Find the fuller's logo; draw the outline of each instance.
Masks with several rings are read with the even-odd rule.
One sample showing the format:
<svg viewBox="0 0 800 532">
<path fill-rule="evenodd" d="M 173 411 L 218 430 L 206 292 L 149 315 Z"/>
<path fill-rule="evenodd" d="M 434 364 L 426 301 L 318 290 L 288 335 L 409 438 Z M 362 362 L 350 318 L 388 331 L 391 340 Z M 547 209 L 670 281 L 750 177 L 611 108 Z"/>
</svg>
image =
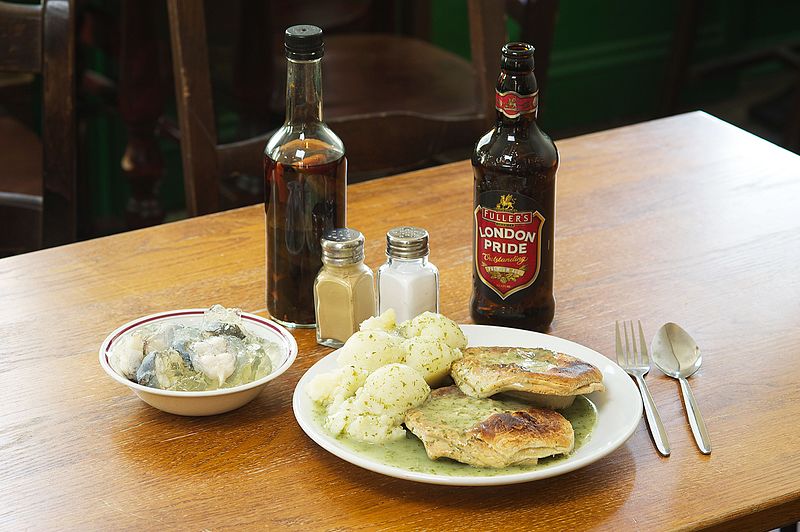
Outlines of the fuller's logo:
<svg viewBox="0 0 800 532">
<path fill-rule="evenodd" d="M 501 195 L 494 209 L 478 205 L 475 210 L 475 253 L 476 269 L 480 279 L 503 299 L 530 286 L 537 278 L 540 266 L 541 232 L 545 219 L 538 211 L 518 211 L 514 209 L 515 197 L 510 193 Z"/>
</svg>

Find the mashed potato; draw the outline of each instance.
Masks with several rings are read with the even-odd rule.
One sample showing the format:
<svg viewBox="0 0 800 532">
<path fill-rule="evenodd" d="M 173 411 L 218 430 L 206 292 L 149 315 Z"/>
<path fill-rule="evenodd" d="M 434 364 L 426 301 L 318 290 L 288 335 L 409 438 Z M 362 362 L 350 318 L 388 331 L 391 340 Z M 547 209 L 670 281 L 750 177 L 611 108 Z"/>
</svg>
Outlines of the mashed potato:
<svg viewBox="0 0 800 532">
<path fill-rule="evenodd" d="M 424 378 L 429 385 L 434 386 L 440 384 L 449 374 L 452 362 L 462 357 L 460 350 L 450 347 L 443 339 L 424 336 L 407 339 L 403 341 L 402 346 L 406 354 L 405 364 L 417 370 Z"/>
<path fill-rule="evenodd" d="M 346 400 L 336 410 L 330 410 L 325 422 L 325 428 L 335 435 L 343 434 L 361 442 L 378 443 L 404 437 L 405 431 L 401 426 L 404 414 L 409 409 L 420 405 L 428 396 L 430 389 L 423 378 L 415 369 L 403 364 L 392 363 L 375 370 L 357 391 L 354 396 Z"/>
<path fill-rule="evenodd" d="M 339 352 L 337 362 L 340 367 L 351 366 L 371 372 L 386 364 L 402 362 L 405 356 L 402 347 L 402 338 L 384 331 L 370 330 L 356 332 L 349 338 Z"/>
<path fill-rule="evenodd" d="M 326 407 L 328 411 L 337 409 L 347 399 L 354 395 L 359 388 L 363 385 L 369 375 L 368 371 L 351 366 L 345 366 L 328 373 L 318 375 L 310 381 L 306 388 L 306 392 L 312 400 Z"/>
<path fill-rule="evenodd" d="M 375 331 L 382 331 L 392 333 L 396 333 L 396 314 L 394 308 L 388 309 L 378 316 L 369 318 L 360 324 L 360 331 L 366 331 L 370 330 Z"/>
<path fill-rule="evenodd" d="M 412 319 L 401 323 L 398 327 L 400 334 L 406 338 L 421 337 L 436 338 L 441 339 L 448 344 L 451 348 L 460 349 L 466 348 L 467 344 L 466 338 L 458 325 L 452 320 L 443 315 L 430 312 L 425 312 Z"/>
<path fill-rule="evenodd" d="M 456 323 L 442 315 L 426 312 L 397 326 L 395 311 L 390 309 L 380 315 L 364 321 L 360 327 L 360 331 L 351 336 L 340 350 L 337 358 L 338 370 L 319 375 L 309 382 L 306 392 L 311 399 L 326 408 L 325 428 L 336 436 L 341 434 L 359 441 L 377 443 L 403 437 L 406 431 L 401 427 L 404 412 L 423 403 L 430 391 L 429 385 L 438 385 L 448 376 L 452 362 L 461 357 L 460 349 L 466 347 L 466 338 Z"/>
</svg>

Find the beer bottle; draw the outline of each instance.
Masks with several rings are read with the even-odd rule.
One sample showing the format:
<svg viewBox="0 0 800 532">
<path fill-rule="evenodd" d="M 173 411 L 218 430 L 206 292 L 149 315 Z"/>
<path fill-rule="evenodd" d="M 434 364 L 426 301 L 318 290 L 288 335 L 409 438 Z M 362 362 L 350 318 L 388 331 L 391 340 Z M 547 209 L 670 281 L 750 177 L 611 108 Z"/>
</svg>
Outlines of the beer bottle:
<svg viewBox="0 0 800 532">
<path fill-rule="evenodd" d="M 287 61 L 287 97 L 285 122 L 267 142 L 264 152 L 266 237 L 266 307 L 273 319 L 289 327 L 315 327 L 315 314 L 313 292 L 314 280 L 322 265 L 320 239 L 329 230 L 346 226 L 346 201 L 347 165 L 344 146 L 341 141 L 322 120 L 321 59 L 324 51 L 322 30 L 316 26 L 300 25 L 288 28 L 284 36 Z"/>
<path fill-rule="evenodd" d="M 542 331 L 546 331 L 554 316 L 555 302 L 553 291 L 555 196 L 556 175 L 559 159 L 555 144 L 537 125 L 538 86 L 534 74 L 534 48 L 530 44 L 515 42 L 502 46 L 501 71 L 497 82 L 495 99 L 496 125 L 478 141 L 472 156 L 474 174 L 473 287 L 471 302 L 471 317 L 477 323 L 488 324 Z"/>
</svg>

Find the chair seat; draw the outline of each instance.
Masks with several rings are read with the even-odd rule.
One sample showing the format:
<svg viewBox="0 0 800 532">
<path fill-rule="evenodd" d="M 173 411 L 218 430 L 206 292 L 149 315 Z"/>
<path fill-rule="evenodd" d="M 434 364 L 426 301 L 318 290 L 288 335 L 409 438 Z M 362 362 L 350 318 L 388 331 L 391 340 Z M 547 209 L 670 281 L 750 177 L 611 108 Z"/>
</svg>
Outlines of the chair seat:
<svg viewBox="0 0 800 532">
<path fill-rule="evenodd" d="M 42 147 L 39 137 L 32 131 L 19 121 L 9 116 L 0 116 L 0 144 L 3 148 L 3 163 L 0 167 L 0 192 L 6 192 L 19 194 L 42 195 Z"/>
<path fill-rule="evenodd" d="M 461 57 L 414 38 L 391 35 L 376 34 L 372 35 L 336 35 L 326 37 L 323 64 L 323 110 L 326 121 L 340 117 L 397 111 L 413 112 L 438 116 L 460 116 L 476 113 L 477 88 L 473 66 Z M 284 109 L 285 79 L 285 61 L 275 61 L 281 70 L 275 77 L 281 80 L 281 88 L 275 92 L 275 111 L 281 115 Z"/>
</svg>

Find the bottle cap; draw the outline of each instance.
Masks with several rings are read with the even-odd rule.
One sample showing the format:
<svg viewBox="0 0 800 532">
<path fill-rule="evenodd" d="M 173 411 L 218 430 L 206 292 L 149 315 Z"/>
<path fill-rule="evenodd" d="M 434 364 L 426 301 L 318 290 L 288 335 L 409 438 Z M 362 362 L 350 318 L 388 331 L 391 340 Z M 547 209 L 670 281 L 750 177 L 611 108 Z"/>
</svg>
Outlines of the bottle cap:
<svg viewBox="0 0 800 532">
<path fill-rule="evenodd" d="M 324 264 L 335 265 L 341 265 L 356 264 L 364 259 L 364 244 L 365 240 L 363 236 L 359 231 L 348 228 L 338 228 L 326 232 L 321 239 L 322 261 Z"/>
<path fill-rule="evenodd" d="M 387 247 L 386 251 L 387 255 L 393 258 L 412 259 L 422 258 L 429 254 L 429 234 L 425 229 L 413 227 L 404 226 L 391 229 L 387 234 Z"/>
<path fill-rule="evenodd" d="M 311 25 L 295 25 L 286 29 L 285 34 L 285 52 L 287 58 L 295 60 L 313 60 L 321 58 L 324 53 L 323 33 L 321 28 Z"/>
<path fill-rule="evenodd" d="M 511 42 L 504 45 L 501 52 L 501 66 L 504 70 L 519 71 L 529 71 L 534 69 L 534 52 L 535 48 L 530 44 L 522 42 Z"/>
</svg>

